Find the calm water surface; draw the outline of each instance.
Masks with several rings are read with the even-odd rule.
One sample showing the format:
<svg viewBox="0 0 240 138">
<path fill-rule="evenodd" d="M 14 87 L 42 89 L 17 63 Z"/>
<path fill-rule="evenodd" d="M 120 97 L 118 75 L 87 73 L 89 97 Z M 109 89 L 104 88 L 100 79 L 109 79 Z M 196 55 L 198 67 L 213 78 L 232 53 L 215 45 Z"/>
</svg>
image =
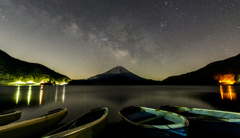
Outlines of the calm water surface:
<svg viewBox="0 0 240 138">
<path fill-rule="evenodd" d="M 109 111 L 109 122 L 118 122 L 121 120 L 118 113 L 122 108 L 134 105 L 156 108 L 162 105 L 174 105 L 192 107 L 223 110 L 234 111 L 240 111 L 240 87 L 238 86 L 44 86 L 41 90 L 41 86 L 0 86 L 0 113 L 8 111 L 17 110 L 22 111 L 22 117 L 19 121 L 35 118 L 45 114 L 49 111 L 58 108 L 68 108 L 68 116 L 61 122 L 63 123 L 67 122 L 85 113 L 94 108 L 101 107 L 108 107 Z"/>
</svg>

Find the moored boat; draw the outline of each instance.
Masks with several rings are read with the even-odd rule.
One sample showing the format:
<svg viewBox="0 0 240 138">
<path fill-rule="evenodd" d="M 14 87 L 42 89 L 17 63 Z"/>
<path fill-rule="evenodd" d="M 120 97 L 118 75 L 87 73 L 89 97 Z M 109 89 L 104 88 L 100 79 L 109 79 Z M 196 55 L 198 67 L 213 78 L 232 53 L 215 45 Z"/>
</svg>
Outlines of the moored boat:
<svg viewBox="0 0 240 138">
<path fill-rule="evenodd" d="M 133 106 L 122 109 L 119 113 L 124 122 L 126 122 L 131 127 L 135 130 L 144 135 L 148 137 L 161 137 L 178 138 L 187 137 L 187 134 L 188 120 L 184 117 L 175 113 L 170 112 L 166 111 L 149 108 L 145 107 L 136 106 Z"/>
<path fill-rule="evenodd" d="M 0 114 L 0 126 L 3 125 L 5 125 L 17 120 L 20 119 L 21 115 L 21 111 L 10 111 L 12 112 L 7 112 Z"/>
<path fill-rule="evenodd" d="M 39 133 L 44 131 L 60 122 L 67 114 L 68 112 L 67 108 L 63 109 L 59 109 L 51 111 L 49 113 L 34 119 L 24 121 L 16 123 L 9 124 L 4 126 L 0 126 L 0 137 L 3 138 L 11 138 L 22 137 L 26 138 L 27 137 L 31 137 Z"/>
<path fill-rule="evenodd" d="M 207 134 L 209 130 L 211 133 L 215 135 L 216 134 L 221 136 L 225 135 L 231 137 L 240 137 L 240 113 L 234 112 L 215 110 L 203 109 L 197 108 L 193 108 L 177 106 L 163 106 L 158 109 L 166 110 L 167 111 L 174 112 L 181 115 L 185 117 L 189 120 L 190 125 L 189 126 L 192 132 L 193 130 L 195 134 L 196 133 L 203 133 L 205 130 Z"/>
<path fill-rule="evenodd" d="M 45 135 L 43 138 L 86 138 L 90 138 L 98 136 L 105 128 L 107 124 L 108 120 L 108 110 L 105 106 L 104 108 L 100 108 L 94 109 L 87 113 L 73 120 Z"/>
</svg>

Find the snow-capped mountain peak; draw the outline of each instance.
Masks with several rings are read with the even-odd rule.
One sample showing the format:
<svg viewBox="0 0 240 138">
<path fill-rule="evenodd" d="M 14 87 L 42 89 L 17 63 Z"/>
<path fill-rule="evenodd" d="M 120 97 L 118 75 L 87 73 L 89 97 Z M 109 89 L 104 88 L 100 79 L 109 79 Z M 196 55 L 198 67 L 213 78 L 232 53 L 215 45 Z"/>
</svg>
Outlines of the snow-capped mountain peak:
<svg viewBox="0 0 240 138">
<path fill-rule="evenodd" d="M 128 71 L 128 70 L 121 66 L 116 66 L 118 67 L 115 67 L 108 71 L 103 74 L 115 74 L 128 73 L 132 73 Z"/>
<path fill-rule="evenodd" d="M 114 78 L 118 78 L 116 77 L 120 78 L 118 77 L 122 78 L 124 77 L 125 79 L 128 78 L 128 80 L 146 80 L 146 79 L 136 75 L 133 73 L 124 68 L 125 67 L 119 66 L 117 66 L 113 68 L 106 72 L 102 74 L 99 74 L 95 76 L 88 78 L 88 80 L 98 80 L 96 79 L 100 80 Z"/>
</svg>

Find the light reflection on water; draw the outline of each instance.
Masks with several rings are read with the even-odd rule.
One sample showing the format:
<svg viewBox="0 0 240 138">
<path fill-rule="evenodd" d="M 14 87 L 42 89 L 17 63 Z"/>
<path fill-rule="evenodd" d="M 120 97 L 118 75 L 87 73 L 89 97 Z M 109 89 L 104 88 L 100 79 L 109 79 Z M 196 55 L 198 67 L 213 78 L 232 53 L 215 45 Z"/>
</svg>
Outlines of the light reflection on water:
<svg viewBox="0 0 240 138">
<path fill-rule="evenodd" d="M 43 85 L 42 85 L 40 90 L 39 99 L 39 105 L 43 104 L 42 103 L 43 93 Z"/>
<path fill-rule="evenodd" d="M 19 121 L 35 118 L 44 114 L 51 110 L 58 108 L 69 108 L 68 116 L 62 122 L 67 122 L 85 113 L 91 109 L 98 107 L 108 107 L 109 111 L 109 122 L 117 122 L 121 120 L 118 113 L 122 108 L 133 105 L 157 108 L 162 105 L 174 105 L 191 107 L 213 109 L 217 109 L 235 111 L 240 111 L 239 107 L 240 103 L 237 98 L 237 95 L 240 91 L 240 87 L 234 86 L 10 86 L 0 86 L 0 100 L 1 112 L 13 110 L 18 110 L 22 111 L 22 116 Z M 12 100 L 14 96 L 14 102 Z"/>
<path fill-rule="evenodd" d="M 65 100 L 65 86 L 64 84 L 63 89 L 62 100 L 63 104 Z"/>
<path fill-rule="evenodd" d="M 235 93 L 235 88 L 231 85 L 227 85 L 223 86 L 221 85 L 219 86 L 220 88 L 220 92 L 222 100 L 232 100 L 230 101 L 235 100 L 237 99 L 237 93 Z"/>
<path fill-rule="evenodd" d="M 58 86 L 56 86 L 55 97 L 55 104 L 57 101 L 58 90 Z"/>
<path fill-rule="evenodd" d="M 16 104 L 18 104 L 20 93 L 20 84 L 17 89 L 16 96 Z"/>
<path fill-rule="evenodd" d="M 28 99 L 27 102 L 28 100 L 28 105 L 30 105 L 30 103 L 32 91 L 31 85 L 29 86 L 28 95 Z"/>
</svg>

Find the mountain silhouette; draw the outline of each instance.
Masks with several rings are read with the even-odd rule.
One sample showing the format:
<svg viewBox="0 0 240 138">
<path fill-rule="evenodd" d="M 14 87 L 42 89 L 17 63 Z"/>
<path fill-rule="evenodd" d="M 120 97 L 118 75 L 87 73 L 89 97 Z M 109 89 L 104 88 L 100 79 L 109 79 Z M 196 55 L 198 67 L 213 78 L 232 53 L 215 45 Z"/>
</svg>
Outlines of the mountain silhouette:
<svg viewBox="0 0 240 138">
<path fill-rule="evenodd" d="M 58 82 L 60 83 L 63 82 L 67 82 L 71 80 L 70 78 L 64 75 L 58 73 L 40 64 L 35 63 L 31 63 L 23 61 L 20 60 L 12 57 L 5 52 L 1 50 L 0 51 L 0 84 L 6 84 L 19 81 L 26 82 L 32 81 L 33 82 L 49 81 L 50 78 L 52 82 L 53 81 Z"/>
<path fill-rule="evenodd" d="M 116 67 L 115 67 L 108 71 L 102 74 L 99 74 L 95 76 L 88 78 L 88 80 L 98 80 L 96 79 L 100 80 L 111 79 L 119 77 L 122 79 L 128 80 L 126 79 L 133 80 L 148 80 L 146 79 L 136 75 L 133 73 L 132 73 L 123 67 L 122 66 L 118 66 Z"/>
<path fill-rule="evenodd" d="M 125 85 L 141 85 L 157 84 L 161 83 L 159 81 L 155 81 L 146 79 L 139 76 L 129 71 L 123 67 L 121 66 L 117 66 L 104 73 L 96 75 L 84 80 L 73 80 L 68 83 L 68 84 L 72 85 L 85 84 L 107 84 L 107 85 L 111 84 L 118 85 L 118 84 Z"/>
<path fill-rule="evenodd" d="M 198 70 L 184 74 L 177 76 L 172 76 L 162 81 L 165 84 L 187 85 L 209 85 L 220 84 L 225 81 L 233 81 L 235 80 L 238 84 L 239 80 L 239 77 L 238 77 L 240 73 L 240 62 L 239 64 L 240 58 L 240 53 L 239 55 L 223 60 L 214 62 L 209 64 L 206 66 Z M 226 79 L 228 80 L 223 80 Z"/>
</svg>

